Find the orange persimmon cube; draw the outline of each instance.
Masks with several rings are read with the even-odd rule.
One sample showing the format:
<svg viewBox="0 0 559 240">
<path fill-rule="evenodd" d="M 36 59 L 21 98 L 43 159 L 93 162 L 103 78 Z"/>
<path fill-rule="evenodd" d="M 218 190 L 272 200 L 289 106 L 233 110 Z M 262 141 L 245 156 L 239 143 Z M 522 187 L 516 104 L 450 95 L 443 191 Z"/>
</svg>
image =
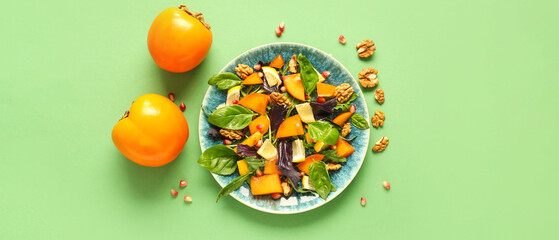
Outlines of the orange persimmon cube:
<svg viewBox="0 0 559 240">
<path fill-rule="evenodd" d="M 245 79 L 243 80 L 241 84 L 244 85 L 251 85 L 262 84 L 263 82 L 262 78 L 257 74 L 259 73 L 254 72 Z"/>
<path fill-rule="evenodd" d="M 350 119 L 353 114 L 352 112 L 345 112 L 339 115 L 335 118 L 332 121 L 336 124 L 340 126 L 342 126 Z"/>
<path fill-rule="evenodd" d="M 271 67 L 279 69 L 283 67 L 285 63 L 284 64 L 283 56 L 282 58 L 281 54 L 278 54 L 272 61 L 269 65 Z"/>
<path fill-rule="evenodd" d="M 256 112 L 260 114 L 265 115 L 266 113 L 266 109 L 270 100 L 269 95 L 260 93 L 253 93 L 248 95 L 247 95 L 241 99 L 238 103 L 239 104 Z"/>
<path fill-rule="evenodd" d="M 252 176 L 251 177 L 251 191 L 253 195 L 263 195 L 275 193 L 282 193 L 281 181 L 279 175 L 277 174 L 270 174 L 268 175 L 264 175 L 260 177 Z"/>
<path fill-rule="evenodd" d="M 317 83 L 317 93 L 318 97 L 333 97 L 334 95 L 335 89 L 336 87 L 332 85 L 321 83 Z"/>
<path fill-rule="evenodd" d="M 259 132 L 263 134 L 264 134 L 267 132 L 270 125 L 270 121 L 267 117 L 266 115 L 260 115 L 260 116 L 253 120 L 249 125 L 249 127 L 251 134 L 253 134 L 258 131 Z"/>
<path fill-rule="evenodd" d="M 277 161 L 277 157 L 276 159 L 268 161 L 269 160 L 265 160 L 264 173 L 265 174 L 276 174 L 280 175 L 282 174 L 277 168 L 277 164 L 276 166 Z"/>
<path fill-rule="evenodd" d="M 242 160 L 237 161 L 237 164 L 240 176 L 241 175 L 243 175 L 249 172 L 248 166 L 246 160 L 244 159 Z"/>
<path fill-rule="evenodd" d="M 287 75 L 283 80 L 284 85 L 288 93 L 295 98 L 302 101 L 305 101 L 305 92 L 303 84 L 301 79 L 300 74 L 294 74 L 290 75 Z"/>
<path fill-rule="evenodd" d="M 337 151 L 337 155 L 343 157 L 349 157 L 355 150 L 349 143 L 340 137 L 335 146 L 336 146 Z"/>
<path fill-rule="evenodd" d="M 295 115 L 293 116 L 288 118 L 283 121 L 280 125 L 277 132 L 276 137 L 277 138 L 281 138 L 295 136 L 304 134 L 304 129 L 299 115 Z"/>
</svg>

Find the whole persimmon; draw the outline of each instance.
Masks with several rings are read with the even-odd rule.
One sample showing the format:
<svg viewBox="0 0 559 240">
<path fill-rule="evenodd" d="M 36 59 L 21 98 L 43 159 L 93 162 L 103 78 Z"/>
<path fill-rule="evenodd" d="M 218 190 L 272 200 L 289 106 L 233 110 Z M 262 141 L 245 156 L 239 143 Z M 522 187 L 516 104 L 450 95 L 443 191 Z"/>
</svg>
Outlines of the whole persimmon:
<svg viewBox="0 0 559 240">
<path fill-rule="evenodd" d="M 148 48 L 151 55 L 156 64 L 161 68 L 168 71 L 177 73 L 189 71 L 197 66 L 203 61 L 210 49 L 212 42 L 212 34 L 209 24 L 205 22 L 202 14 L 189 11 L 186 6 L 180 5 L 178 8 L 174 7 L 166 9 L 157 16 L 150 27 L 148 34 Z"/>
<path fill-rule="evenodd" d="M 152 167 L 162 166 L 174 160 L 182 150 L 188 139 L 189 134 L 189 130 L 187 122 L 181 110 L 172 101 L 165 97 L 157 94 L 146 94 L 135 100 L 132 104 L 130 110 L 126 111 L 124 116 L 117 122 L 112 131 L 112 140 L 119 151 L 126 157 L 132 161 L 140 165 Z"/>
</svg>

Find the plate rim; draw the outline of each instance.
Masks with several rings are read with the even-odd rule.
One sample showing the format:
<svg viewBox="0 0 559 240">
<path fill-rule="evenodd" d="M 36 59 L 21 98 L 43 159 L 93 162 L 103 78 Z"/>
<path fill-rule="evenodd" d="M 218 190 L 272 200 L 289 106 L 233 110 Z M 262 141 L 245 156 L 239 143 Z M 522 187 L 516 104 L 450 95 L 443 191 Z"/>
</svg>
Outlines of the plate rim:
<svg viewBox="0 0 559 240">
<path fill-rule="evenodd" d="M 249 207 L 266 213 L 287 215 L 288 214 L 294 214 L 306 212 L 317 208 L 331 201 L 341 194 L 352 182 L 359 172 L 362 166 L 368 151 L 366 151 L 361 160 L 357 169 L 356 174 L 352 176 L 347 185 L 340 189 L 337 189 L 335 196 L 322 202 L 305 209 L 303 209 L 291 212 L 286 212 L 276 211 L 253 205 L 251 203 L 239 198 L 232 194 L 228 194 L 238 201 Z M 359 84 L 348 69 L 339 61 L 331 55 L 317 48 L 304 44 L 292 42 L 275 42 L 257 46 L 247 50 L 237 56 L 228 62 L 218 73 L 222 73 L 230 64 L 246 54 L 252 51 L 274 45 L 297 45 L 311 49 L 329 56 L 346 71 L 357 86 L 359 86 Z M 212 86 L 209 85 L 203 98 L 198 121 L 198 129 L 199 143 L 202 154 L 204 150 L 202 145 L 201 134 L 201 125 L 203 110 L 203 104 L 209 93 Z M 223 188 L 224 187 L 217 178 L 217 174 L 210 172 L 215 181 Z M 366 136 L 366 145 L 368 149 L 370 141 L 370 131 Z M 367 103 L 363 98 L 365 105 L 365 111 L 369 117 L 370 116 Z M 358 87 L 358 93 L 364 98 L 362 90 Z"/>
</svg>

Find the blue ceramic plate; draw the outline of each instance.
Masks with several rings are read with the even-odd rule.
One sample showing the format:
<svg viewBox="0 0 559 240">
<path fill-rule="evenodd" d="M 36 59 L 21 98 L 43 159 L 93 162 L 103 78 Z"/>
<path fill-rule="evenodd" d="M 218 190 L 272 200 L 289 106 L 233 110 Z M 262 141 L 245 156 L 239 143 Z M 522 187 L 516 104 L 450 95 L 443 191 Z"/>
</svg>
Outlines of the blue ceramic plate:
<svg viewBox="0 0 559 240">
<path fill-rule="evenodd" d="M 290 214 L 304 212 L 318 207 L 330 201 L 340 194 L 350 183 L 356 175 L 362 164 L 367 151 L 369 140 L 369 130 L 363 130 L 353 127 L 348 139 L 357 136 L 352 145 L 356 150 L 348 159 L 340 170 L 330 172 L 331 181 L 338 191 L 329 193 L 327 200 L 322 199 L 315 193 L 294 193 L 288 198 L 283 197 L 278 200 L 274 200 L 269 196 L 252 196 L 249 187 L 246 183 L 240 188 L 229 195 L 250 207 L 265 212 L 280 214 Z M 253 48 L 245 52 L 228 63 L 220 72 L 235 72 L 234 67 L 241 63 L 252 66 L 260 61 L 265 62 L 271 62 L 280 53 L 286 61 L 293 55 L 301 53 L 306 56 L 313 66 L 320 72 L 328 70 L 332 73 L 325 82 L 335 86 L 344 83 L 349 83 L 359 97 L 351 103 L 357 107 L 357 113 L 362 115 L 368 120 L 369 116 L 366 104 L 359 86 L 348 70 L 338 61 L 323 51 L 306 45 L 295 43 L 272 43 Z M 202 107 L 209 111 L 215 110 L 218 105 L 226 101 L 226 90 L 221 91 L 215 86 L 209 86 L 203 101 Z M 210 127 L 205 114 L 201 109 L 199 121 L 199 138 L 202 151 L 222 142 L 214 139 L 207 134 Z M 212 174 L 219 185 L 224 186 L 240 175 L 237 172 L 229 176 L 224 176 L 216 174 Z"/>
</svg>

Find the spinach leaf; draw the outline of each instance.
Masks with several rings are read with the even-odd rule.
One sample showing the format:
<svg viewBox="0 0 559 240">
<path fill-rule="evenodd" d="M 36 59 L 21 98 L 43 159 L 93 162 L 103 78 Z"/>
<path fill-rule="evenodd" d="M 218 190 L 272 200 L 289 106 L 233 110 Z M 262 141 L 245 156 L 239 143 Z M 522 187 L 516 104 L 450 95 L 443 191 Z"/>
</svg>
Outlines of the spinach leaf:
<svg viewBox="0 0 559 240">
<path fill-rule="evenodd" d="M 210 85 L 214 85 L 221 81 L 226 80 L 234 80 L 241 81 L 241 79 L 235 74 L 228 72 L 224 72 L 226 73 L 219 73 L 213 76 L 208 80 L 208 84 Z"/>
<path fill-rule="evenodd" d="M 236 178 L 233 180 L 228 184 L 222 188 L 218 194 L 216 201 L 216 203 L 218 202 L 221 197 L 229 195 L 232 192 L 236 190 L 241 187 L 243 183 L 247 180 L 253 175 L 254 171 L 252 171 Z"/>
<path fill-rule="evenodd" d="M 236 80 L 227 79 L 217 82 L 217 86 L 219 90 L 226 90 L 238 85 L 240 85 L 242 81 L 240 80 Z"/>
<path fill-rule="evenodd" d="M 324 150 L 320 152 L 320 153 L 324 155 L 323 161 L 325 162 L 330 161 L 338 163 L 346 162 L 348 160 L 344 157 L 341 157 L 337 155 L 337 150 Z"/>
<path fill-rule="evenodd" d="M 360 129 L 368 129 L 369 127 L 369 125 L 367 121 L 362 115 L 358 114 L 353 114 L 351 118 L 351 121 L 353 125 Z"/>
<path fill-rule="evenodd" d="M 207 119 L 209 123 L 221 128 L 236 130 L 243 129 L 251 123 L 253 115 L 257 115 L 253 111 L 249 109 L 239 105 L 232 105 L 217 109 L 209 115 Z"/>
<path fill-rule="evenodd" d="M 229 175 L 233 173 L 237 168 L 236 162 L 240 157 L 230 148 L 223 145 L 215 145 L 210 148 L 206 149 L 202 154 L 198 160 L 198 164 L 210 171 L 210 172 L 222 175 Z"/>
<path fill-rule="evenodd" d="M 309 176 L 315 188 L 317 193 L 326 201 L 328 194 L 332 191 L 336 191 L 336 188 L 332 184 L 326 168 L 326 164 L 322 161 L 317 161 L 312 163 L 309 167 Z"/>
<path fill-rule="evenodd" d="M 250 171 L 262 168 L 263 166 L 264 168 L 264 159 L 260 159 L 255 157 L 256 156 L 253 156 L 245 158 L 246 162 L 247 162 L 248 168 Z"/>
<path fill-rule="evenodd" d="M 330 145 L 335 145 L 337 142 L 339 138 L 339 131 L 329 123 L 325 121 L 319 120 L 321 121 L 316 121 L 312 123 L 308 124 L 308 132 L 310 136 L 313 140 L 319 141 L 323 141 Z"/>
<path fill-rule="evenodd" d="M 314 69 L 312 65 L 304 55 L 300 54 L 299 54 L 297 58 L 300 70 L 300 74 L 306 95 L 311 95 L 311 94 L 315 89 L 318 82 L 318 75 L 316 71 Z"/>
</svg>

